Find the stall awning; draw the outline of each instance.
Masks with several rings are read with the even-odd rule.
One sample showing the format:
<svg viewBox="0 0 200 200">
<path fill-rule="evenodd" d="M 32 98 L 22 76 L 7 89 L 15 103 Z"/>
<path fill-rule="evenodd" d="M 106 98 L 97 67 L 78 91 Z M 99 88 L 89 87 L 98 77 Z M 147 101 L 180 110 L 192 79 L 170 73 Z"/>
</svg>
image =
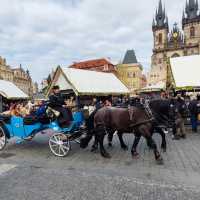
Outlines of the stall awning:
<svg viewBox="0 0 200 200">
<path fill-rule="evenodd" d="M 164 82 L 159 82 L 156 84 L 147 86 L 141 89 L 140 92 L 157 92 L 162 90 L 165 89 L 166 86 Z"/>
<path fill-rule="evenodd" d="M 193 56 L 188 56 L 172 58 L 170 60 L 170 65 L 172 74 L 175 84 L 176 88 L 196 88 L 200 87 L 200 56 L 198 55 L 191 55 Z"/>
<path fill-rule="evenodd" d="M 106 73 L 93 71 L 76 69 L 66 67 L 60 68 L 60 74 L 55 76 L 57 80 L 58 81 L 54 81 L 54 85 L 59 85 L 62 90 L 67 90 L 72 89 L 76 94 L 77 95 L 108 95 L 112 95 L 129 94 L 129 90 L 128 89 L 114 74 L 110 73 Z"/>
<path fill-rule="evenodd" d="M 29 98 L 28 95 L 27 95 L 13 83 L 8 81 L 2 80 L 0 80 L 0 95 L 1 95 L 8 99 L 24 99 Z"/>
</svg>

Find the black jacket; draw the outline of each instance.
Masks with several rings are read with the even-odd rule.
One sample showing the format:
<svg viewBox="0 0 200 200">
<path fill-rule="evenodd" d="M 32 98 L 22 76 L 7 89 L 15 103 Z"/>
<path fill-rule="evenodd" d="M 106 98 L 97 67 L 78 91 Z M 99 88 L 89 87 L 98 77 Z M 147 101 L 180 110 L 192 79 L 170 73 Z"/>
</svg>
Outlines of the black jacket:
<svg viewBox="0 0 200 200">
<path fill-rule="evenodd" d="M 194 100 L 190 102 L 188 107 L 190 111 L 191 115 L 197 115 L 198 113 L 198 109 L 197 104 L 198 104 L 197 100 Z"/>
<path fill-rule="evenodd" d="M 56 108 L 61 107 L 65 104 L 64 99 L 60 93 L 56 94 L 54 94 L 49 97 L 49 106 L 52 108 Z"/>
</svg>

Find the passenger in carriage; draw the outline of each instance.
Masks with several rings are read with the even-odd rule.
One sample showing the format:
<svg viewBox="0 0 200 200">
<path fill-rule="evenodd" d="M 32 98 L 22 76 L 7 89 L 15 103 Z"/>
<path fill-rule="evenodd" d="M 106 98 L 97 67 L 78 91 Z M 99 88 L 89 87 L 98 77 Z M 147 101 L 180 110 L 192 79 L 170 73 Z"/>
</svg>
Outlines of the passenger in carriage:
<svg viewBox="0 0 200 200">
<path fill-rule="evenodd" d="M 60 90 L 59 86 L 54 86 L 53 89 L 53 93 L 49 98 L 49 106 L 53 109 L 61 113 L 60 114 L 60 115 L 58 119 L 60 124 L 63 126 L 67 125 L 66 126 L 70 125 L 71 121 L 73 121 L 73 118 L 71 110 L 68 108 L 65 102 L 65 100 L 62 96 L 60 92 Z"/>
<path fill-rule="evenodd" d="M 38 117 L 42 116 L 46 114 L 46 108 L 45 101 L 44 100 L 40 100 L 36 102 L 35 105 L 35 110 L 34 114 Z"/>
<path fill-rule="evenodd" d="M 25 107 L 23 103 L 14 103 L 13 105 L 12 103 L 9 109 L 9 110 L 2 113 L 4 115 L 9 115 L 13 116 L 24 117 L 30 114 L 30 110 L 27 109 L 26 106 Z"/>
</svg>

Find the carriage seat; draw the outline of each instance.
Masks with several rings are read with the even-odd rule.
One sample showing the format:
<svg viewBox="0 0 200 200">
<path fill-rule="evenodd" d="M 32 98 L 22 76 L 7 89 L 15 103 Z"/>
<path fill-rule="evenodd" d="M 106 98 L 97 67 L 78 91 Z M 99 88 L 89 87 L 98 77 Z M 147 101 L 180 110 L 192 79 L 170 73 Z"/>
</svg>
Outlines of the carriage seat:
<svg viewBox="0 0 200 200">
<path fill-rule="evenodd" d="M 26 125 L 33 125 L 39 122 L 38 118 L 34 116 L 26 116 L 28 117 L 24 117 L 23 120 L 23 124 Z"/>
</svg>

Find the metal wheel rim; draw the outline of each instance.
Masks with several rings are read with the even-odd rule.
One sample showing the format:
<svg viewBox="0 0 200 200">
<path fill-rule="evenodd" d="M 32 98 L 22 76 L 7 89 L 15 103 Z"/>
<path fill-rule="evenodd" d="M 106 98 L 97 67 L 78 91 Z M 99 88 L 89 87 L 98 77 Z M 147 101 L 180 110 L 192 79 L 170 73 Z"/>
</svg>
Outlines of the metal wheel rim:
<svg viewBox="0 0 200 200">
<path fill-rule="evenodd" d="M 3 150 L 6 145 L 6 135 L 2 127 L 0 127 L 0 150 Z"/>
<path fill-rule="evenodd" d="M 63 134 L 54 134 L 54 135 L 50 137 L 49 142 L 50 149 L 53 154 L 60 157 L 63 157 L 67 155 L 71 148 L 70 142 L 67 136 Z"/>
</svg>

